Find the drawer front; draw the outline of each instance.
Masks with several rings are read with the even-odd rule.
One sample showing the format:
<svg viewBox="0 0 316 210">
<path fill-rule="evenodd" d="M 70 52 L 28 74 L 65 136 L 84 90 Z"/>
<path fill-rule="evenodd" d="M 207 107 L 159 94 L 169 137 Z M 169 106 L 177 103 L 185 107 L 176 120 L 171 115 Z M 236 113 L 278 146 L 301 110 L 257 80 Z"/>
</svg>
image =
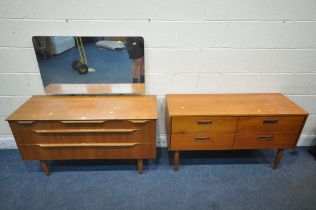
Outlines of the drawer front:
<svg viewBox="0 0 316 210">
<path fill-rule="evenodd" d="M 19 149 L 22 157 L 25 160 L 52 160 L 75 159 L 156 159 L 156 148 L 155 144 L 131 144 L 124 143 L 120 144 L 106 145 L 107 144 L 99 145 L 81 145 L 81 146 L 77 144 L 73 145 L 69 144 L 59 145 L 48 144 L 40 145 L 19 145 Z"/>
<path fill-rule="evenodd" d="M 295 133 L 298 132 L 303 124 L 304 120 L 304 116 L 283 117 L 279 117 L 275 116 L 277 117 L 240 117 L 238 122 L 237 131 L 238 132 L 242 133 L 243 132 L 291 132 Z"/>
<path fill-rule="evenodd" d="M 188 133 L 207 132 L 235 132 L 237 123 L 237 117 L 176 117 L 172 118 L 172 133 Z"/>
<path fill-rule="evenodd" d="M 155 124 L 155 120 L 89 120 L 85 121 L 11 121 L 10 124 L 12 126 L 19 126 L 20 129 L 26 129 L 30 130 L 39 129 L 91 129 L 114 128 L 118 128 L 141 129 L 146 129 Z"/>
<path fill-rule="evenodd" d="M 118 120 L 117 122 L 111 122 L 106 125 L 98 124 L 94 126 L 88 123 L 68 124 L 65 125 L 59 122 L 38 122 L 31 124 L 10 123 L 11 128 L 18 144 L 54 143 L 87 143 L 92 142 L 96 143 L 109 142 L 144 142 L 149 143 L 155 141 L 155 124 L 150 121 L 144 123 L 128 125 L 124 120 L 121 125 Z"/>
<path fill-rule="evenodd" d="M 297 133 L 272 133 L 265 132 L 261 133 L 236 133 L 234 142 L 233 147 L 235 149 L 257 149 L 264 148 L 268 149 L 275 148 L 290 148 L 295 146 L 296 140 L 298 135 L 298 131 Z"/>
<path fill-rule="evenodd" d="M 231 149 L 232 147 L 233 142 L 234 138 L 234 133 L 200 133 L 198 134 L 172 134 L 171 137 L 171 150 L 206 150 L 227 149 Z"/>
</svg>

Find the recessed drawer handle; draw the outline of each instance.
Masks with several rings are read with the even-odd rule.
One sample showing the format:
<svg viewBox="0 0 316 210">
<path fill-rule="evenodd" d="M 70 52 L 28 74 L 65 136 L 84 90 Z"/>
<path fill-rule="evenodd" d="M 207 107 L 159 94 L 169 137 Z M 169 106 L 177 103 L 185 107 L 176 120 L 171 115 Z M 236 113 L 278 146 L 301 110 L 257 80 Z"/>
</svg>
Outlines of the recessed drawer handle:
<svg viewBox="0 0 316 210">
<path fill-rule="evenodd" d="M 38 146 L 42 148 L 57 148 L 74 147 L 131 147 L 136 145 L 140 143 L 73 143 L 71 144 L 36 144 L 36 146 Z"/>
<path fill-rule="evenodd" d="M 147 122 L 150 120 L 129 120 L 129 122 L 136 124 L 142 124 Z"/>
<path fill-rule="evenodd" d="M 278 120 L 265 120 L 264 119 L 263 124 L 277 124 L 278 122 Z"/>
<path fill-rule="evenodd" d="M 197 124 L 200 125 L 208 125 L 214 123 L 210 120 L 200 120 L 202 121 L 197 121 Z"/>
<path fill-rule="evenodd" d="M 198 137 L 194 139 L 196 140 L 194 141 L 199 141 L 200 142 L 205 141 L 209 141 L 210 139 L 210 137 Z"/>
<path fill-rule="evenodd" d="M 24 124 L 25 125 L 32 124 L 35 122 L 33 121 L 17 121 L 18 124 Z"/>
<path fill-rule="evenodd" d="M 259 136 L 257 139 L 260 141 L 268 141 L 273 140 L 273 136 L 271 135 L 267 136 Z"/>
<path fill-rule="evenodd" d="M 32 130 L 36 133 L 43 134 L 48 134 L 53 133 L 51 134 L 66 133 L 129 133 L 134 132 L 140 129 L 60 129 L 48 130 L 42 129 L 44 130 Z"/>
<path fill-rule="evenodd" d="M 60 121 L 61 123 L 66 124 L 78 124 L 89 123 L 100 124 L 105 122 L 105 120 L 97 120 L 95 121 Z"/>
</svg>

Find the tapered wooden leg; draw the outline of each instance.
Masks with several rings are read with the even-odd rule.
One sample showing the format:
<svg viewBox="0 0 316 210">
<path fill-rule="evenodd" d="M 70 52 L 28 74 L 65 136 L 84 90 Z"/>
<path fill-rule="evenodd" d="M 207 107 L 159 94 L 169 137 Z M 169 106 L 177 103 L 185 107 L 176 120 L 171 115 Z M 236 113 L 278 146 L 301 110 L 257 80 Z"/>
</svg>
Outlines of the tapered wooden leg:
<svg viewBox="0 0 316 210">
<path fill-rule="evenodd" d="M 277 153 L 275 157 L 275 160 L 273 165 L 273 169 L 277 169 L 282 156 L 284 152 L 284 149 L 279 149 L 278 148 Z"/>
<path fill-rule="evenodd" d="M 47 161 L 43 160 L 40 160 L 40 163 L 42 168 L 44 172 L 48 177 L 49 174 L 49 170 L 48 166 Z"/>
<path fill-rule="evenodd" d="M 178 171 L 179 165 L 179 151 L 175 151 L 174 154 L 174 171 Z"/>
<path fill-rule="evenodd" d="M 138 159 L 138 171 L 139 175 L 141 175 L 143 171 L 143 160 L 142 159 Z"/>
</svg>

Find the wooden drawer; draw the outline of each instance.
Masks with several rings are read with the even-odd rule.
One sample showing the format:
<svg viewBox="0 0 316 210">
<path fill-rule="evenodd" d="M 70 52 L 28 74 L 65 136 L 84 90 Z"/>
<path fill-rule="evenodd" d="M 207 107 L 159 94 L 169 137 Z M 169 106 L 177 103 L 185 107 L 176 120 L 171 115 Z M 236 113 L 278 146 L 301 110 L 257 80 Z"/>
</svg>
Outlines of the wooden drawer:
<svg viewBox="0 0 316 210">
<path fill-rule="evenodd" d="M 264 148 L 268 149 L 277 148 L 290 148 L 295 146 L 296 141 L 298 133 L 299 132 L 293 133 L 273 133 L 264 132 L 260 133 L 236 133 L 234 142 L 233 147 L 235 149 L 257 149 Z"/>
<path fill-rule="evenodd" d="M 237 128 L 237 132 L 241 132 L 239 133 L 246 132 L 290 132 L 297 133 L 301 128 L 303 124 L 304 120 L 304 116 L 281 117 L 276 116 L 276 117 L 270 116 L 272 117 L 240 117 L 239 120 Z"/>
<path fill-rule="evenodd" d="M 235 132 L 236 128 L 237 121 L 237 117 L 173 117 L 172 120 L 172 133 L 188 133 L 207 132 Z"/>
<path fill-rule="evenodd" d="M 124 143 L 120 144 L 116 143 L 111 145 L 107 144 L 101 144 L 92 146 L 82 145 L 73 145 L 69 144 L 59 145 L 53 145 L 49 146 L 48 144 L 39 146 L 40 145 L 19 145 L 19 149 L 24 160 L 50 160 L 73 159 L 156 159 L 156 148 L 155 144 L 144 144 L 140 143 L 136 144 L 130 144 Z"/>
<path fill-rule="evenodd" d="M 146 129 L 148 129 L 155 124 L 155 120 L 94 120 L 96 121 L 93 120 L 89 121 L 10 121 L 10 126 L 19 126 L 20 129 L 30 129 L 28 130 L 37 129 L 68 129 L 66 128 L 73 129 L 87 129 L 94 128 L 92 129 L 113 128 Z"/>
<path fill-rule="evenodd" d="M 65 124 L 58 122 L 38 122 L 30 124 L 20 124 L 16 122 L 11 122 L 10 125 L 15 137 L 17 143 L 20 144 L 52 143 L 86 143 L 119 142 L 154 142 L 155 136 L 155 126 L 154 121 L 149 121 L 145 123 L 134 124 L 124 121 L 115 121 L 98 124 L 84 123 Z"/>
<path fill-rule="evenodd" d="M 231 149 L 232 147 L 233 142 L 234 138 L 234 133 L 200 133 L 198 134 L 172 134 L 171 137 L 171 150 L 206 150 L 227 149 Z"/>
</svg>

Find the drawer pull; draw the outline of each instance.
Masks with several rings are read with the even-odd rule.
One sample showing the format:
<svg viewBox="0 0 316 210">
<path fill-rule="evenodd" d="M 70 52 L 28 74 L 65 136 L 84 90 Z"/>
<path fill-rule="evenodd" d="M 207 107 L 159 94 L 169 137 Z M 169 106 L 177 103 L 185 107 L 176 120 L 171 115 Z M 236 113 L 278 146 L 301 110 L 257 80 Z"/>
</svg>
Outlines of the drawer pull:
<svg viewBox="0 0 316 210">
<path fill-rule="evenodd" d="M 22 124 L 27 125 L 32 124 L 35 122 L 33 121 L 17 121 L 18 124 Z"/>
<path fill-rule="evenodd" d="M 267 135 L 269 136 L 259 136 L 257 139 L 260 141 L 268 141 L 273 140 L 273 136 L 271 135 Z"/>
<path fill-rule="evenodd" d="M 32 130 L 36 133 L 42 134 L 46 134 L 55 133 L 55 134 L 62 133 L 131 133 L 136 131 L 140 129 L 56 129 L 54 130 Z"/>
<path fill-rule="evenodd" d="M 214 123 L 210 120 L 200 120 L 202 121 L 197 121 L 197 124 L 200 125 L 208 125 Z"/>
<path fill-rule="evenodd" d="M 97 120 L 95 121 L 60 121 L 61 123 L 66 124 L 80 124 L 87 123 L 100 124 L 106 122 L 103 120 L 104 121 L 100 120 L 101 121 Z"/>
<path fill-rule="evenodd" d="M 205 141 L 209 141 L 210 137 L 197 137 L 196 139 L 195 137 L 195 141 L 201 142 Z"/>
<path fill-rule="evenodd" d="M 142 124 L 147 122 L 150 120 L 129 120 L 129 122 L 137 124 Z"/>
<path fill-rule="evenodd" d="M 277 124 L 278 122 L 278 120 L 265 120 L 264 119 L 263 124 Z"/>
<path fill-rule="evenodd" d="M 57 148 L 74 147 L 130 147 L 140 144 L 138 143 L 74 143 L 70 144 L 36 144 L 36 146 L 38 146 L 42 148 Z"/>
</svg>

